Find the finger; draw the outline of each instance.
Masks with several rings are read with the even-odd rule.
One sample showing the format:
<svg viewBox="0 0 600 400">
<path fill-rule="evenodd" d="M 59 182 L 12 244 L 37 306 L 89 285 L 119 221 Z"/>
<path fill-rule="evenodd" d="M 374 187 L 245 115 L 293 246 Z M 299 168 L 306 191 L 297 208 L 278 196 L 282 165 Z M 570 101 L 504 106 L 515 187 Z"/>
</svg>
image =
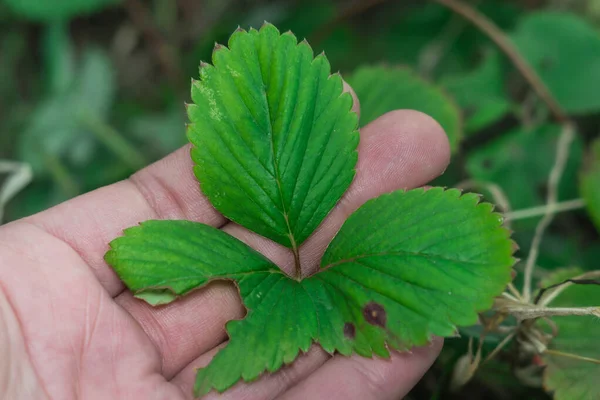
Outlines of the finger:
<svg viewBox="0 0 600 400">
<path fill-rule="evenodd" d="M 343 222 L 348 214 L 370 198 L 394 189 L 420 186 L 441 173 L 447 166 L 449 155 L 448 141 L 442 129 L 430 118 L 420 113 L 409 111 L 397 111 L 385 115 L 362 130 L 356 178 L 341 202 L 332 212 L 315 234 L 301 249 L 302 263 L 309 261 L 315 265 L 324 248 Z M 187 335 L 195 335 L 192 327 L 198 323 L 222 327 L 228 320 L 243 318 L 238 299 L 227 296 L 228 302 L 207 302 L 202 296 L 202 291 L 198 291 L 187 305 L 193 307 L 196 318 L 205 322 L 190 321 L 173 314 L 168 316 L 169 320 L 159 323 L 163 330 L 159 338 L 168 338 L 169 346 L 158 348 L 163 356 L 163 371 L 168 378 L 186 363 L 192 362 L 187 368 L 194 367 L 192 359 L 222 342 L 226 337 L 225 329 L 221 328 L 216 335 L 203 335 L 194 340 L 195 347 L 185 346 L 192 341 L 182 339 Z M 272 242 L 230 223 L 223 229 L 262 251 L 285 268 L 293 265 L 288 257 L 289 249 L 283 249 Z M 124 305 L 149 333 L 157 329 L 149 326 L 157 324 L 156 320 L 148 319 L 147 311 L 139 312 L 138 308 L 147 307 L 140 302 L 128 302 Z M 158 320 L 168 317 L 162 314 Z M 174 354 L 167 349 L 176 349 Z"/>
<path fill-rule="evenodd" d="M 309 377 L 285 393 L 280 400 L 297 400 L 319 398 L 331 400 L 393 400 L 403 398 L 412 388 L 430 367 L 442 348 L 443 340 L 435 338 L 430 345 L 405 353 L 391 352 L 391 359 L 369 359 L 358 356 L 346 357 L 336 355 Z"/>
<path fill-rule="evenodd" d="M 226 400 L 261 400 L 274 399 L 291 387 L 305 379 L 318 368 L 331 358 L 329 354 L 322 350 L 321 346 L 312 346 L 306 354 L 302 354 L 291 364 L 283 367 L 275 373 L 263 376 L 260 380 L 248 383 L 241 381 L 225 392 L 221 394 L 212 392 L 202 398 L 202 400 L 211 400 L 215 399 Z M 217 352 L 224 344 L 200 356 L 194 363 L 197 368 L 187 368 L 175 377 L 171 382 L 181 389 L 185 396 L 189 396 L 189 399 L 193 399 L 192 391 L 191 389 L 195 380 L 196 373 L 196 369 L 206 366 Z"/>
<path fill-rule="evenodd" d="M 187 219 L 215 226 L 221 226 L 226 221 L 200 192 L 199 185 L 193 174 L 191 159 L 189 155 L 190 149 L 188 145 L 140 171 L 127 180 L 110 185 L 73 199 L 48 210 L 30 217 L 27 221 L 40 227 L 50 234 L 65 242 L 74 249 L 92 270 L 99 281 L 113 297 L 125 288 L 114 272 L 104 261 L 104 255 L 108 249 L 108 243 L 121 234 L 124 229 L 149 219 Z"/>
</svg>

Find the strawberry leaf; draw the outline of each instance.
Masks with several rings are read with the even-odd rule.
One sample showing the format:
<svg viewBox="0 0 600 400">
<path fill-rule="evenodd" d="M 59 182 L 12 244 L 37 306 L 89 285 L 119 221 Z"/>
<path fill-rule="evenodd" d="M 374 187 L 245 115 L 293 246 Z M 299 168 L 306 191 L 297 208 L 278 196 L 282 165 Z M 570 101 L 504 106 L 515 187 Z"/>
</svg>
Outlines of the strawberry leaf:
<svg viewBox="0 0 600 400">
<path fill-rule="evenodd" d="M 510 280 L 514 247 L 500 216 L 474 194 L 461 195 L 458 190 L 431 189 L 394 192 L 369 201 L 351 215 L 327 249 L 318 272 L 305 279 L 289 277 L 267 258 L 218 229 L 189 221 L 149 221 L 125 231 L 124 236 L 113 241 L 105 258 L 136 297 L 155 305 L 167 303 L 218 278 L 235 281 L 248 312 L 245 318 L 226 323 L 230 341 L 197 375 L 195 393 L 200 396 L 214 389 L 222 392 L 241 379 L 251 381 L 290 362 L 316 342 L 328 353 L 389 357 L 389 350 L 406 350 L 426 343 L 434 336 L 454 336 L 458 326 L 472 325 Z M 329 76 L 329 64 L 323 55 L 314 59 L 307 43 L 298 44 L 292 34 L 281 34 L 269 23 L 259 31 L 236 31 L 229 42 L 230 49 L 218 45 L 212 58 L 216 66 L 202 65 L 201 81 L 193 83 L 192 97 L 195 103 L 187 108 L 192 123 L 188 131 L 196 173 L 205 194 L 225 217 L 295 250 L 309 236 L 336 203 L 352 181 L 357 155 L 357 116 L 351 112 L 351 96 L 343 93 L 340 75 Z"/>
<path fill-rule="evenodd" d="M 273 25 L 265 24 L 260 31 L 236 31 L 229 40 L 229 48 L 217 45 L 213 54 L 213 66 L 203 63 L 200 73 L 201 80 L 192 82 L 192 104 L 188 108 L 190 123 L 188 136 L 193 145 L 192 158 L 196 165 L 195 172 L 203 191 L 216 209 L 233 221 L 283 245 L 295 249 L 316 229 L 350 185 L 355 173 L 358 139 L 356 114 L 351 112 L 352 98 L 348 93 L 342 94 L 342 77 L 338 74 L 330 75 L 330 66 L 324 54 L 315 58 L 307 42 L 298 43 L 291 33 L 280 34 Z"/>
<path fill-rule="evenodd" d="M 457 326 L 469 326 L 477 321 L 477 312 L 487 309 L 509 281 L 511 274 L 513 245 L 499 215 L 492 213 L 492 205 L 485 203 L 478 204 L 479 196 L 472 194 L 460 195 L 460 191 L 436 188 L 429 190 L 398 191 L 367 202 L 346 221 L 324 255 L 319 273 L 300 281 L 288 277 L 273 264 L 241 242 L 214 228 L 187 221 L 150 221 L 126 231 L 125 236 L 114 241 L 106 258 L 136 296 L 155 304 L 162 304 L 216 279 L 235 280 L 248 313 L 245 319 L 228 322 L 229 344 L 216 355 L 208 366 L 199 370 L 195 387 L 196 395 L 202 395 L 213 389 L 223 391 L 242 379 L 250 382 L 266 371 L 271 372 L 294 360 L 300 351 L 306 352 L 313 341 L 318 343 L 329 353 L 389 356 L 389 349 L 404 350 L 427 343 L 433 336 L 455 336 Z M 253 356 L 244 356 L 250 347 Z"/>
</svg>

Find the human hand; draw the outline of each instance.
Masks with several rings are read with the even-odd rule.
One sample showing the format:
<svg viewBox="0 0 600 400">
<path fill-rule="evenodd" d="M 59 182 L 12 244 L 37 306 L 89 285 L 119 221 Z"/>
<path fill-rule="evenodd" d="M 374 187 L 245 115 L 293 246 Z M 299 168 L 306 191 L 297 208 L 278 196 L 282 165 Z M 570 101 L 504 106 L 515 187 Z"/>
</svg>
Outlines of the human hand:
<svg viewBox="0 0 600 400">
<path fill-rule="evenodd" d="M 155 308 L 132 297 L 103 258 L 110 241 L 121 234 L 123 229 L 149 219 L 188 219 L 218 227 L 260 251 L 288 272 L 293 270 L 293 257 L 280 246 L 228 221 L 215 211 L 201 192 L 192 172 L 188 146 L 123 181 L 76 198 L 44 212 L 0 227 L 0 399 L 191 399 L 196 368 L 206 365 L 226 338 L 225 321 L 243 317 L 244 310 L 235 287 L 227 282 L 215 282 L 171 304 Z M 304 273 L 314 271 L 325 248 L 349 214 L 369 199 L 396 189 L 417 187 L 440 175 L 449 162 L 449 145 L 444 131 L 430 118 L 415 111 L 396 111 L 387 114 L 362 129 L 356 178 L 346 194 L 316 232 L 301 248 Z M 442 341 L 436 339 L 430 346 L 407 353 L 392 353 L 391 360 L 330 356 L 316 346 L 291 365 L 251 383 L 241 383 L 219 396 L 234 399 L 398 399 L 407 393 L 429 367 L 441 349 Z M 205 398 L 219 397 L 213 392 Z"/>
</svg>

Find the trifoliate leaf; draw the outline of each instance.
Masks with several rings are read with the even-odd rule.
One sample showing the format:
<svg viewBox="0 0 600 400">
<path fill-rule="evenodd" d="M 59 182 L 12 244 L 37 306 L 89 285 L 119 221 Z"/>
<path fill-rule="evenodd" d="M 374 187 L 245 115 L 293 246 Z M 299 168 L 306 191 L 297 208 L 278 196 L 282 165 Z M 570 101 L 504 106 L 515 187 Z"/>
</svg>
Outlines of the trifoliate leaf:
<svg viewBox="0 0 600 400">
<path fill-rule="evenodd" d="M 51 22 L 61 20 L 67 20 L 74 17 L 99 11 L 105 7 L 119 3 L 120 0 L 21 0 L 5 0 L 5 3 L 16 13 L 28 19 L 43 22 Z"/>
<path fill-rule="evenodd" d="M 452 151 L 456 150 L 462 135 L 460 112 L 453 100 L 437 87 L 419 77 L 410 69 L 403 67 L 369 66 L 359 68 L 353 75 L 348 78 L 348 82 L 354 89 L 359 99 L 361 106 L 361 126 L 365 125 L 387 112 L 398 109 L 413 109 L 426 113 L 436 120 L 444 129 L 447 133 Z"/>
<path fill-rule="evenodd" d="M 274 371 L 291 362 L 315 341 L 330 353 L 389 356 L 389 349 L 404 350 L 427 343 L 433 336 L 455 336 L 457 326 L 471 325 L 477 321 L 477 312 L 489 308 L 493 300 L 511 279 L 513 244 L 499 214 L 492 213 L 492 205 L 485 203 L 478 204 L 479 196 L 472 194 L 460 195 L 459 191 L 434 188 L 429 190 L 397 191 L 367 202 L 348 219 L 327 249 L 317 273 L 301 281 L 290 278 L 267 260 L 237 240 L 216 229 L 198 223 L 179 221 L 150 221 L 126 231 L 125 236 L 114 241 L 106 258 L 126 284 L 137 296 L 155 303 L 163 303 L 216 279 L 235 280 L 248 313 L 245 319 L 228 322 L 226 326 L 230 339 L 226 347 L 219 351 L 208 366 L 199 370 L 195 387 L 196 395 L 202 395 L 213 389 L 223 391 L 242 379 L 250 381 L 267 371 Z"/>
<path fill-rule="evenodd" d="M 600 231 L 600 139 L 597 139 L 592 145 L 585 164 L 584 169 L 581 175 L 580 184 L 580 192 L 586 203 L 587 209 L 597 229 Z"/>
<path fill-rule="evenodd" d="M 466 167 L 468 172 L 473 179 L 485 182 L 492 182 L 500 186 L 506 195 L 513 210 L 521 209 L 545 204 L 548 175 L 553 165 L 556 153 L 556 146 L 561 130 L 560 126 L 554 125 L 545 125 L 530 130 L 519 128 L 504 134 L 499 138 L 471 152 L 468 157 Z M 559 186 L 559 200 L 567 200 L 577 197 L 576 177 L 582 153 L 582 144 L 580 138 L 576 138 L 572 144 L 569 160 Z M 530 222 L 535 224 L 535 218 L 521 222 Z"/>
<path fill-rule="evenodd" d="M 590 400 L 600 398 L 600 387 L 597 380 L 600 375 L 600 347 L 597 340 L 600 336 L 600 322 L 597 316 L 562 316 L 552 318 L 558 329 L 558 334 L 548 346 L 551 351 L 559 352 L 559 354 L 544 353 L 543 358 L 546 365 L 544 373 L 544 388 L 554 394 L 555 400 Z M 585 307 L 600 306 L 600 287 L 593 285 L 572 285 L 564 290 L 550 305 L 554 307 Z"/>
<path fill-rule="evenodd" d="M 474 133 L 497 121 L 509 112 L 511 105 L 504 86 L 504 71 L 499 52 L 493 52 L 488 54 L 478 68 L 461 76 L 454 76 L 444 79 L 441 83 L 456 100 L 458 104 L 462 109 L 465 116 L 465 132 Z"/>
<path fill-rule="evenodd" d="M 342 79 L 338 74 L 330 76 L 330 66 L 324 54 L 315 58 L 307 42 L 298 43 L 292 33 L 281 34 L 273 25 L 266 24 L 259 30 L 237 31 L 230 37 L 229 48 L 217 45 L 213 54 L 213 65 L 203 64 L 200 71 L 200 80 L 192 83 L 193 104 L 188 107 L 190 121 L 188 136 L 193 145 L 192 158 L 196 165 L 194 170 L 203 191 L 216 209 L 233 221 L 290 248 L 297 248 L 319 225 L 341 197 L 352 181 L 357 160 L 357 115 L 351 111 L 352 101 L 350 94 L 342 94 Z"/>
<path fill-rule="evenodd" d="M 600 48 L 600 35 L 597 30 L 582 19 L 574 15 L 554 12 L 540 12 L 533 13 L 522 19 L 512 35 L 513 40 L 521 53 L 529 62 L 546 84 L 563 108 L 570 113 L 581 114 L 593 112 L 600 110 Z"/>
</svg>

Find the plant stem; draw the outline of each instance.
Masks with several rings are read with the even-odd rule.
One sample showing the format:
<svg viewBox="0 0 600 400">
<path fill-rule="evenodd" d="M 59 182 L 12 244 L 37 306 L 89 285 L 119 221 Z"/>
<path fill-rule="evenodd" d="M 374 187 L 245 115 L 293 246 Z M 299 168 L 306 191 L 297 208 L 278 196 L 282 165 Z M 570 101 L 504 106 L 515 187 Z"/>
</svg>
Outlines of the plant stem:
<svg viewBox="0 0 600 400">
<path fill-rule="evenodd" d="M 300 281 L 302 277 L 302 273 L 300 257 L 299 250 L 295 243 L 295 241 L 293 244 L 294 246 L 292 250 L 294 255 L 294 259 L 295 277 L 298 281 Z"/>
<path fill-rule="evenodd" d="M 569 155 L 570 146 L 575 136 L 575 127 L 570 123 L 565 123 L 558 141 L 557 146 L 555 162 L 548 179 L 547 207 L 546 212 L 536 227 L 535 233 L 525 266 L 523 290 L 523 298 L 528 303 L 531 299 L 531 289 L 533 272 L 539 253 L 539 248 L 545 231 L 554 218 L 558 194 L 558 186 L 566 165 Z"/>
<path fill-rule="evenodd" d="M 127 165 L 133 170 L 136 171 L 147 165 L 147 162 L 142 154 L 132 145 L 117 131 L 105 122 L 89 114 L 86 114 L 80 118 L 83 125 L 91 131 L 95 136 Z"/>
<path fill-rule="evenodd" d="M 581 307 L 565 308 L 539 307 L 525 304 L 523 305 L 509 305 L 505 307 L 504 311 L 509 313 L 516 318 L 521 320 L 541 318 L 542 317 L 565 316 L 591 316 L 600 317 L 600 307 Z"/>
<path fill-rule="evenodd" d="M 503 339 L 496 347 L 492 352 L 488 354 L 484 360 L 483 359 L 482 365 L 485 364 L 495 357 L 516 335 L 517 331 L 513 331 L 515 332 L 512 332 Z"/>
<path fill-rule="evenodd" d="M 544 205 L 510 212 L 504 214 L 505 219 L 511 221 L 531 218 L 544 215 L 548 212 L 557 213 L 580 209 L 585 207 L 586 202 L 582 199 L 574 199 L 572 200 L 557 203 L 550 209 L 551 205 Z"/>
<path fill-rule="evenodd" d="M 485 16 L 480 13 L 468 5 L 458 0 L 433 0 L 450 9 L 472 23 L 489 37 L 505 54 L 528 82 L 538 95 L 547 105 L 558 122 L 565 122 L 569 119 L 566 113 L 554 97 L 545 84 L 528 62 L 524 59 L 504 32 Z"/>
<path fill-rule="evenodd" d="M 562 352 L 561 351 L 551 350 L 547 349 L 544 353 L 556 356 L 558 356 L 575 359 L 583 361 L 592 362 L 590 363 L 600 364 L 600 360 L 592 358 L 581 356 L 574 354 Z"/>
</svg>

